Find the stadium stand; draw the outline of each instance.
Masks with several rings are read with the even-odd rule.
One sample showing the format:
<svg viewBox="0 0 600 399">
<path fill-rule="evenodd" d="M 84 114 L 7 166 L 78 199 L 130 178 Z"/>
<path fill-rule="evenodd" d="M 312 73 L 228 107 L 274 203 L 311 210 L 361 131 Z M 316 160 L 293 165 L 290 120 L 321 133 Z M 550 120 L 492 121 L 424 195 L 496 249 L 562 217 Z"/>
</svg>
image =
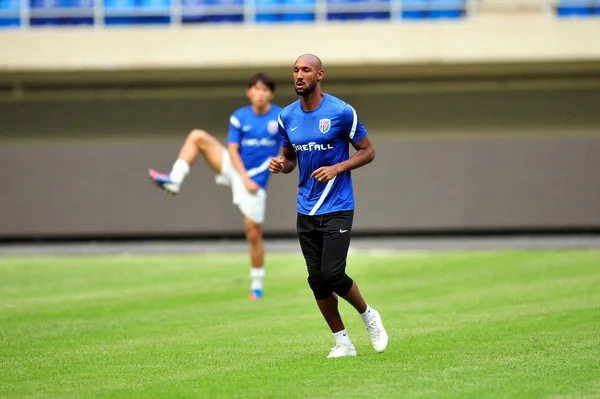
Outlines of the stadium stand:
<svg viewBox="0 0 600 399">
<path fill-rule="evenodd" d="M 48 26 L 68 26 L 81 25 L 91 27 L 101 25 L 193 24 L 204 23 L 214 24 L 233 23 L 263 24 L 308 23 L 335 21 L 394 21 L 459 20 L 470 17 L 485 17 L 536 15 L 553 15 L 558 18 L 596 18 L 600 16 L 600 0 L 0 0 L 0 29 L 9 29 Z"/>
</svg>

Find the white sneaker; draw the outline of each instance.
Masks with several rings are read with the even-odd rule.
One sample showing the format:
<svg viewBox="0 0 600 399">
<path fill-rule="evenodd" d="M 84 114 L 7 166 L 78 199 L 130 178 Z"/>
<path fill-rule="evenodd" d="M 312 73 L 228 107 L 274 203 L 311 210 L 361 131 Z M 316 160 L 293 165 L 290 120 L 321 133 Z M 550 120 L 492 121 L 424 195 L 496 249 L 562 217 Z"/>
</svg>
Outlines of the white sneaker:
<svg viewBox="0 0 600 399">
<path fill-rule="evenodd" d="M 333 348 L 332 348 L 327 358 L 335 358 L 349 356 L 356 356 L 356 351 L 354 347 L 352 345 L 351 347 L 344 344 L 335 344 L 337 345 Z"/>
<path fill-rule="evenodd" d="M 376 352 L 380 353 L 384 352 L 387 346 L 388 342 L 388 336 L 386 331 L 383 325 L 382 320 L 379 313 L 375 310 L 371 308 L 371 311 L 373 314 L 370 321 L 366 324 L 366 328 L 370 335 L 371 342 L 373 347 Z"/>
</svg>

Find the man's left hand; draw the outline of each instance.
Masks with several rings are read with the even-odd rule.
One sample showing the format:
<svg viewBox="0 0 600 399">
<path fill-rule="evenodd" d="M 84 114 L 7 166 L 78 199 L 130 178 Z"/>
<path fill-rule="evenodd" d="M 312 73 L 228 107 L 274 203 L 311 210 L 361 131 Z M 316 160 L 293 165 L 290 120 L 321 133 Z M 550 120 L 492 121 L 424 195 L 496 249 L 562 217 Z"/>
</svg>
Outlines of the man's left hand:
<svg viewBox="0 0 600 399">
<path fill-rule="evenodd" d="M 333 179 L 339 172 L 336 166 L 335 165 L 333 166 L 329 166 L 321 167 L 314 171 L 310 176 L 314 178 L 320 182 L 327 182 Z"/>
</svg>

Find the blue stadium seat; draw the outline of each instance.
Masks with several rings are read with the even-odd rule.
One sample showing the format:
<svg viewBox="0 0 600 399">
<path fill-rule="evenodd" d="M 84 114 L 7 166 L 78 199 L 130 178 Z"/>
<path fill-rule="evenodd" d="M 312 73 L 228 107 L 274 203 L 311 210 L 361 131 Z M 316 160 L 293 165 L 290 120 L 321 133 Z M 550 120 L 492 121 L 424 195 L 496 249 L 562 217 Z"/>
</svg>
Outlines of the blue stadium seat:
<svg viewBox="0 0 600 399">
<path fill-rule="evenodd" d="M 59 0 L 59 4 L 61 8 L 70 9 L 75 9 L 79 12 L 70 17 L 65 17 L 63 21 L 63 25 L 93 25 L 94 21 L 94 9 L 94 0 Z"/>
<path fill-rule="evenodd" d="M 114 17 L 106 16 L 104 20 L 105 25 L 109 26 L 138 25 L 169 25 L 171 20 L 170 16 L 148 16 L 126 17 Z"/>
<path fill-rule="evenodd" d="M 0 29 L 3 29 L 19 27 L 21 25 L 20 16 L 20 0 L 0 0 Z"/>
<path fill-rule="evenodd" d="M 255 11 L 255 22 L 260 23 L 270 23 L 277 22 L 281 21 L 280 4 L 281 4 L 280 0 L 250 0 L 254 1 Z"/>
<path fill-rule="evenodd" d="M 89 9 L 93 9 L 94 5 L 94 0 L 59 0 L 58 3 L 60 8 L 68 8 Z"/>
<path fill-rule="evenodd" d="M 592 1 L 588 0 L 560 0 L 557 6 L 557 15 L 562 18 L 567 17 L 588 17 L 592 16 L 593 12 L 593 8 Z"/>
<path fill-rule="evenodd" d="M 390 11 L 390 0 L 328 0 L 328 8 L 327 19 L 330 20 L 344 21 L 349 20 L 389 20 L 391 16 Z"/>
<path fill-rule="evenodd" d="M 107 25 L 132 25 L 136 23 L 136 0 L 103 0 L 104 2 L 105 13 L 104 22 Z"/>
<path fill-rule="evenodd" d="M 20 8 L 20 0 L 0 0 L 0 10 L 19 10 Z"/>
<path fill-rule="evenodd" d="M 136 3 L 139 16 L 136 19 L 136 24 L 153 25 L 158 25 L 169 24 L 171 21 L 170 11 L 171 13 L 171 0 L 137 0 Z"/>
<path fill-rule="evenodd" d="M 355 2 L 364 7 L 371 7 L 372 11 L 363 10 L 355 14 L 353 19 L 364 20 L 389 20 L 391 16 L 390 9 L 390 0 L 359 0 Z"/>
<path fill-rule="evenodd" d="M 94 22 L 94 17 L 75 17 L 71 18 L 69 17 L 31 17 L 29 22 L 30 26 L 34 27 L 39 26 L 68 26 L 83 25 L 92 26 Z"/>
<path fill-rule="evenodd" d="M 282 17 L 282 21 L 287 23 L 296 22 L 311 22 L 315 21 L 315 0 L 283 0 L 284 7 L 289 7 L 293 7 L 295 12 L 286 12 L 285 8 Z"/>
<path fill-rule="evenodd" d="M 244 21 L 243 8 L 243 0 L 182 0 L 182 22 L 187 24 L 196 23 L 240 23 Z"/>
<path fill-rule="evenodd" d="M 20 0 L 0 0 L 0 29 L 5 29 L 16 28 L 21 25 L 20 16 Z"/>
<path fill-rule="evenodd" d="M 427 7 L 428 5 L 426 0 L 401 0 L 401 4 L 402 8 L 401 13 L 401 18 L 409 20 L 418 20 L 427 18 Z"/>
<path fill-rule="evenodd" d="M 106 25 L 162 25 L 169 24 L 171 20 L 170 13 L 170 0 L 103 0 L 105 9 L 105 17 L 104 21 Z"/>
<path fill-rule="evenodd" d="M 240 23 L 244 22 L 244 14 L 224 15 L 182 15 L 182 22 L 185 24 L 206 23 L 206 24 L 229 23 Z"/>
<path fill-rule="evenodd" d="M 59 2 L 59 0 L 30 0 L 30 1 L 29 5 L 31 9 L 55 9 L 60 7 Z"/>
<path fill-rule="evenodd" d="M 21 23 L 20 18 L 0 18 L 0 29 L 16 28 L 20 27 Z"/>
<path fill-rule="evenodd" d="M 93 25 L 94 19 L 94 13 L 93 9 L 94 5 L 93 0 L 30 0 L 30 19 L 29 24 L 32 26 L 50 26 L 73 25 Z"/>
<path fill-rule="evenodd" d="M 429 11 L 427 12 L 427 16 L 432 19 L 458 19 L 464 17 L 465 1 L 463 0 L 429 0 Z"/>
<path fill-rule="evenodd" d="M 352 0 L 327 0 L 327 20 L 347 20 L 351 18 L 351 13 L 348 11 L 343 9 L 343 7 L 347 7 L 352 4 Z"/>
<path fill-rule="evenodd" d="M 104 0 L 104 8 L 107 10 L 116 10 L 120 11 L 131 10 L 135 9 L 136 4 L 136 0 Z"/>
<path fill-rule="evenodd" d="M 148 10 L 154 12 L 163 12 L 170 13 L 171 1 L 169 0 L 137 0 L 137 6 L 142 10 Z"/>
</svg>

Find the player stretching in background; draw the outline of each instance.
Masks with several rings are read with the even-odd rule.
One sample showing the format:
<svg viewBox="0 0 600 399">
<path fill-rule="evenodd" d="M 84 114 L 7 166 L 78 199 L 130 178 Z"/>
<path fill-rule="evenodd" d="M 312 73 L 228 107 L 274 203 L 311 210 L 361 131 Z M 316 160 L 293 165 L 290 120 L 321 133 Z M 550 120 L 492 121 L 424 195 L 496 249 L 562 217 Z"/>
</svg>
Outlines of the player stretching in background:
<svg viewBox="0 0 600 399">
<path fill-rule="evenodd" d="M 166 174 L 150 169 L 148 174 L 155 184 L 169 194 L 174 195 L 179 192 L 184 181 L 198 157 L 202 155 L 206 163 L 216 175 L 216 183 L 231 187 L 233 202 L 240 210 L 244 217 L 246 238 L 250 246 L 251 275 L 250 299 L 259 299 L 263 297 L 263 279 L 265 275 L 264 258 L 264 247 L 262 229 L 266 208 L 266 190 L 270 176 L 268 168 L 270 160 L 279 153 L 281 140 L 278 130 L 277 118 L 281 108 L 271 103 L 275 90 L 275 82 L 269 75 L 258 73 L 250 77 L 247 88 L 247 95 L 251 104 L 236 110 L 230 117 L 229 131 L 226 148 L 212 135 L 203 130 L 195 129 L 189 133 L 170 172 Z"/>
</svg>

